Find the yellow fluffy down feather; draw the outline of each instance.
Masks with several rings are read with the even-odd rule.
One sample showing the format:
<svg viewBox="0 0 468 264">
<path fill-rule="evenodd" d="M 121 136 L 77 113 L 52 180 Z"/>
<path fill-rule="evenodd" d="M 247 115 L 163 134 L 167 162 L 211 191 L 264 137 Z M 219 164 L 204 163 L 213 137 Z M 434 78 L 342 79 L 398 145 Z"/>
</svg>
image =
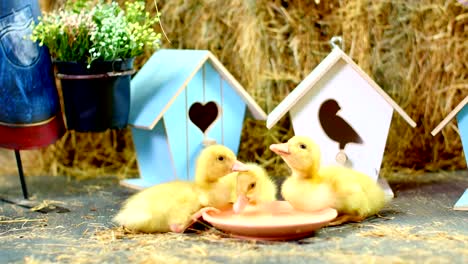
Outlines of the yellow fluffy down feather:
<svg viewBox="0 0 468 264">
<path fill-rule="evenodd" d="M 233 171 L 242 171 L 248 169 L 245 165 L 237 160 L 234 153 L 226 147 L 219 145 L 215 145 L 205 148 L 200 154 L 196 162 L 195 182 L 183 181 L 175 181 L 156 185 L 137 193 L 129 198 L 124 204 L 122 208 L 114 218 L 114 221 L 132 230 L 151 233 L 154 232 L 183 232 L 193 219 L 197 217 L 196 213 L 204 207 L 221 207 L 229 202 L 229 193 L 227 194 L 222 184 L 219 184 L 219 179 Z"/>
<path fill-rule="evenodd" d="M 161 232 L 178 231 L 170 229 L 184 226 L 189 223 L 193 214 L 202 208 L 200 198 L 201 192 L 196 185 L 191 182 L 176 181 L 156 185 L 137 193 L 128 199 L 119 213 L 115 216 L 114 221 L 132 230 L 151 233 L 152 232 Z"/>
<path fill-rule="evenodd" d="M 291 169 L 293 174 L 283 183 L 281 190 L 283 197 L 290 202 L 293 207 L 300 210 L 316 210 L 330 206 L 334 207 L 338 211 L 339 217 L 331 224 L 340 224 L 349 221 L 361 221 L 367 217 L 376 214 L 382 209 L 385 204 L 385 196 L 383 190 L 375 181 L 365 174 L 349 168 L 337 166 L 332 166 L 320 168 L 320 150 L 318 145 L 311 139 L 305 136 L 295 136 L 286 143 L 270 145 L 270 149 L 282 157 Z"/>
<path fill-rule="evenodd" d="M 244 208 L 248 204 L 255 205 L 263 203 L 270 202 L 276 200 L 277 186 L 268 175 L 265 169 L 257 164 L 253 163 L 248 163 L 247 166 L 250 170 L 243 172 L 237 172 L 236 181 L 236 201 L 234 205 L 233 209 L 235 213 L 240 213 Z"/>
</svg>

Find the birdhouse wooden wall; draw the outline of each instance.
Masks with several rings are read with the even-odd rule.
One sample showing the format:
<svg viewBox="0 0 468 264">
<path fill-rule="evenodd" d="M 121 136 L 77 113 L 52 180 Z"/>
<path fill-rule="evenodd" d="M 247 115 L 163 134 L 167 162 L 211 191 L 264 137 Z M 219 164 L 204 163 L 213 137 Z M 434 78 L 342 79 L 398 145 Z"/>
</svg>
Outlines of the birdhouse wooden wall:
<svg viewBox="0 0 468 264">
<path fill-rule="evenodd" d="M 376 179 L 379 173 L 392 116 L 393 109 L 379 93 L 352 67 L 343 60 L 340 60 L 329 70 L 325 74 L 290 110 L 295 135 L 307 135 L 313 138 L 320 145 L 322 152 L 322 165 L 328 165 L 337 164 L 336 158 L 340 150 L 340 141 L 344 141 L 344 152 L 347 156 L 348 160 L 345 165 L 354 168 L 367 174 Z M 322 109 L 322 118 L 319 117 L 319 112 L 324 102 L 331 99 L 340 107 L 339 111 L 335 113 L 332 109 Z M 354 131 L 363 143 L 350 142 L 349 137 Z"/>
<path fill-rule="evenodd" d="M 193 179 L 194 175 L 195 160 L 199 153 L 210 140 L 215 140 L 217 144 L 222 144 L 228 147 L 237 153 L 240 142 L 241 132 L 246 109 L 246 105 L 233 89 L 220 75 L 208 61 L 202 67 L 189 82 L 184 90 L 175 100 L 164 116 L 164 121 L 171 153 L 173 158 L 177 177 L 180 179 Z M 210 126 L 206 129 L 206 121 L 200 122 L 203 124 L 197 124 L 197 120 L 204 120 L 213 121 Z M 219 111 L 215 114 L 212 110 L 215 103 Z"/>
<path fill-rule="evenodd" d="M 136 128 L 132 128 L 132 134 L 138 161 L 138 165 L 141 178 L 133 179 L 127 179 L 122 182 L 125 185 L 138 188 L 142 188 L 149 187 L 157 183 L 170 181 L 174 179 L 175 173 L 173 159 L 170 154 L 170 148 L 163 120 L 160 120 L 152 130 L 147 130 Z"/>
<path fill-rule="evenodd" d="M 465 105 L 463 108 L 457 115 L 458 128 L 459 130 L 462 143 L 467 164 L 468 166 L 468 105 Z"/>
</svg>

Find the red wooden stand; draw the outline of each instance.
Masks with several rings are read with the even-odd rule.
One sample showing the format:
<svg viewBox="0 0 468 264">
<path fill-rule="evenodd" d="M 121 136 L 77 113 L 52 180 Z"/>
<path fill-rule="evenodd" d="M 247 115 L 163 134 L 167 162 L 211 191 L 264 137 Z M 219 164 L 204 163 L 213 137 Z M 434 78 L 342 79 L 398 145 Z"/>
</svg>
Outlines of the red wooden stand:
<svg viewBox="0 0 468 264">
<path fill-rule="evenodd" d="M 48 120 L 37 124 L 17 125 L 4 124 L 0 123 L 0 147 L 12 149 L 15 151 L 15 156 L 17 164 L 23 195 L 25 199 L 28 199 L 28 193 L 24 176 L 20 154 L 20 150 L 30 149 L 43 147 L 53 143 L 61 137 L 66 131 L 61 114 L 59 113 Z"/>
</svg>

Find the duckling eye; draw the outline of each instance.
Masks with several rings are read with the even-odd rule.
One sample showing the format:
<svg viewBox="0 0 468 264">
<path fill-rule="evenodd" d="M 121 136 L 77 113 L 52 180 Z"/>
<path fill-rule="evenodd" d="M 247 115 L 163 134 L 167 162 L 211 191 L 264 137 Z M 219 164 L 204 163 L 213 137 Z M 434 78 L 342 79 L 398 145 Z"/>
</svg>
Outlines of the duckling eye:
<svg viewBox="0 0 468 264">
<path fill-rule="evenodd" d="M 299 146 L 301 149 L 305 149 L 308 147 L 304 144 L 300 144 Z"/>
<path fill-rule="evenodd" d="M 256 184 L 257 183 L 252 183 L 249 185 L 249 189 L 251 189 L 255 188 Z"/>
<path fill-rule="evenodd" d="M 220 161 L 223 161 L 224 159 L 224 157 L 222 156 L 218 156 L 218 158 L 216 158 Z"/>
</svg>

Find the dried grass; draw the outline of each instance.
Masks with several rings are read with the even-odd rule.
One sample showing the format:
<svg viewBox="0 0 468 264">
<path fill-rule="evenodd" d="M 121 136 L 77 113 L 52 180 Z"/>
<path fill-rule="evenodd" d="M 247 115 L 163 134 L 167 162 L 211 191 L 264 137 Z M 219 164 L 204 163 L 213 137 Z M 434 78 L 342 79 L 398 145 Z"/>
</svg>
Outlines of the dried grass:
<svg viewBox="0 0 468 264">
<path fill-rule="evenodd" d="M 468 239 L 468 235 L 460 234 L 455 232 L 451 233 L 448 233 L 444 231 L 440 231 L 440 225 L 443 225 L 440 221 L 438 225 L 434 223 L 432 227 L 423 226 L 423 227 L 414 225 L 410 226 L 406 226 L 391 224 L 371 224 L 365 226 L 373 229 L 359 232 L 357 236 L 370 237 L 385 237 L 390 238 L 397 241 L 410 241 L 412 240 L 419 241 L 423 240 L 429 242 L 429 243 L 434 242 L 441 240 L 446 241 L 451 241 L 455 244 L 456 243 L 467 243 Z M 427 228 L 427 230 L 423 229 Z"/>
<path fill-rule="evenodd" d="M 388 222 L 355 224 L 321 229 L 319 234 L 298 242 L 268 242 L 233 239 L 213 228 L 196 234 L 177 234 L 173 233 L 151 234 L 135 233 L 120 227 L 105 227 L 102 223 L 82 222 L 89 227 L 95 226 L 94 230 L 83 233 L 81 239 L 71 234 L 69 228 L 62 226 L 48 227 L 39 219 L 31 219 L 28 224 L 2 233 L 0 241 L 4 242 L 5 248 L 25 249 L 31 256 L 24 259 L 28 263 L 72 262 L 77 263 L 128 262 L 137 263 L 218 263 L 235 258 L 237 262 L 263 262 L 269 260 L 288 263 L 313 259 L 318 262 L 339 263 L 451 263 L 456 259 L 462 261 L 468 257 L 467 243 L 468 239 L 467 234 L 461 230 L 450 230 L 445 227 L 446 222 L 437 222 L 411 226 Z M 18 236 L 25 241 L 33 240 L 38 242 L 35 248 L 26 243 L 11 243 L 18 240 Z M 26 220 L 23 218 L 10 220 Z"/>
<path fill-rule="evenodd" d="M 382 168 L 385 173 L 397 170 L 427 171 L 459 169 L 466 167 L 455 121 L 434 138 L 429 133 L 468 93 L 468 8 L 453 0 L 392 1 L 388 0 L 342 0 L 322 1 L 317 5 L 314 1 L 244 0 L 223 1 L 207 0 L 177 0 L 165 1 L 157 0 L 158 5 L 163 14 L 162 22 L 171 43 L 165 42 L 165 47 L 178 48 L 209 49 L 215 54 L 268 113 L 331 51 L 328 42 L 332 36 L 340 35 L 344 38 L 345 50 L 395 101 L 401 105 L 418 124 L 418 128 L 412 130 L 398 115 L 394 115 Z M 70 132 L 56 144 L 35 153 L 32 158 L 25 161 L 27 174 L 66 174 L 81 178 L 109 174 L 117 174 L 123 177 L 138 174 L 134 151 L 129 130 L 96 134 L 82 134 Z M 289 120 L 285 118 L 273 129 L 268 131 L 262 122 L 247 120 L 243 132 L 240 155 L 243 160 L 256 160 L 278 175 L 288 173 L 283 163 L 266 148 L 271 143 L 285 140 L 293 134 Z M 61 4 L 63 0 L 42 0 L 42 7 L 49 10 Z M 3 165 L 2 174 L 11 174 L 14 169 L 14 162 L 9 158 L 7 163 L 13 167 Z M 148 0 L 149 6 L 154 9 L 153 0 Z"/>
</svg>

